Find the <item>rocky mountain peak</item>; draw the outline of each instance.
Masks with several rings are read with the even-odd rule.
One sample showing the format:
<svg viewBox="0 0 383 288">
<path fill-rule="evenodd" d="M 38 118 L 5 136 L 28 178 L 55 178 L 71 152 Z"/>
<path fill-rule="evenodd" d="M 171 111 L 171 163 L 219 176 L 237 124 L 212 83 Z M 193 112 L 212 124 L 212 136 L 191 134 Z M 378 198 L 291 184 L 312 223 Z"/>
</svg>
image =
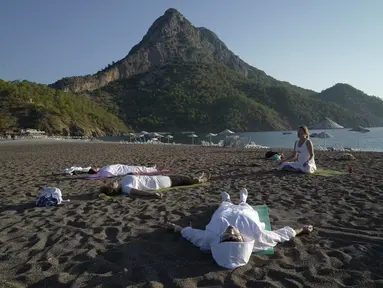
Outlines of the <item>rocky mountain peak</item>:
<svg viewBox="0 0 383 288">
<path fill-rule="evenodd" d="M 126 57 L 112 65 L 92 75 L 64 78 L 49 86 L 58 89 L 62 89 L 77 92 L 91 91 L 102 87 L 114 81 L 128 78 L 134 75 L 144 73 L 157 68 L 174 61 L 202 63 L 212 63 L 224 65 L 246 76 L 250 70 L 256 71 L 257 69 L 247 64 L 227 48 L 227 46 L 211 31 L 205 28 L 196 28 L 176 9 L 170 8 L 151 25 L 146 34 L 140 42 L 132 48 Z"/>
</svg>

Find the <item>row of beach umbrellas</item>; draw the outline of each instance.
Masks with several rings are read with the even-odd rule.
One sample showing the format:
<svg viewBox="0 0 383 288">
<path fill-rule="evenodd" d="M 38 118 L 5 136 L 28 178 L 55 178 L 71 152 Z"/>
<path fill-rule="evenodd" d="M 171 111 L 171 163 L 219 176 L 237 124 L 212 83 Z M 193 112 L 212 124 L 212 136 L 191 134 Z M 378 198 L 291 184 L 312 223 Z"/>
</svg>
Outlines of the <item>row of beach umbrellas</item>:
<svg viewBox="0 0 383 288">
<path fill-rule="evenodd" d="M 168 140 L 168 144 L 170 140 L 171 139 L 175 138 L 171 135 L 163 135 L 159 133 L 156 132 L 150 133 L 146 131 L 141 131 L 141 132 L 137 134 L 133 133 L 129 133 L 130 143 L 132 139 L 133 138 L 144 138 L 145 140 L 146 135 L 157 138 L 164 138 Z M 227 136 L 228 135 L 236 133 L 228 129 L 225 129 L 217 134 L 214 133 L 210 133 L 205 136 L 208 137 L 211 143 L 211 138 L 217 136 L 218 134 Z M 188 137 L 192 138 L 192 144 L 194 144 L 194 138 L 198 138 L 199 136 L 193 133 L 191 134 L 189 134 Z"/>
<path fill-rule="evenodd" d="M 217 134 L 213 133 L 210 132 L 210 133 L 205 136 L 208 137 L 210 142 L 212 142 L 211 138 L 217 136 L 218 134 L 221 135 L 225 135 L 226 138 L 228 134 L 232 134 L 236 133 L 228 129 L 226 129 L 222 131 Z M 191 134 L 187 136 L 192 138 L 192 144 L 194 144 L 194 138 L 196 138 L 199 136 L 195 134 Z"/>
<path fill-rule="evenodd" d="M 150 133 L 146 131 L 141 131 L 141 132 L 137 134 L 133 133 L 129 133 L 130 141 L 131 143 L 132 138 L 144 138 L 144 141 L 147 134 L 148 135 L 152 137 L 161 138 L 169 139 L 168 140 L 168 144 L 171 138 L 172 140 L 173 138 L 173 136 L 171 135 L 164 135 L 154 132 L 155 133 Z"/>
</svg>

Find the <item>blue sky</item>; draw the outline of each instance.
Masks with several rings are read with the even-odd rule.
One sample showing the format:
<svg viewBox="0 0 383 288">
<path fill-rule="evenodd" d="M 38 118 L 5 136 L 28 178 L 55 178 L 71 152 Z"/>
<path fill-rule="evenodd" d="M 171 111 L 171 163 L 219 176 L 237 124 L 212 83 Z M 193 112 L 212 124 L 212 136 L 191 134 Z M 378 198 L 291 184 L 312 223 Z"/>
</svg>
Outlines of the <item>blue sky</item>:
<svg viewBox="0 0 383 288">
<path fill-rule="evenodd" d="M 0 64 L 0 78 L 7 80 L 25 79 L 42 83 L 51 83 L 63 77 L 93 74 L 113 61 L 117 61 L 127 55 L 130 49 L 141 40 L 152 23 L 169 8 L 176 8 L 196 26 L 203 26 L 215 32 L 228 47 L 245 61 L 278 79 L 318 91 L 325 89 L 338 82 L 347 83 L 372 95 L 383 97 L 383 8 L 382 0 L 225 0 L 45 0 L 5 0 L 1 2 L 0 15 L 0 33 L 1 37 Z"/>
</svg>

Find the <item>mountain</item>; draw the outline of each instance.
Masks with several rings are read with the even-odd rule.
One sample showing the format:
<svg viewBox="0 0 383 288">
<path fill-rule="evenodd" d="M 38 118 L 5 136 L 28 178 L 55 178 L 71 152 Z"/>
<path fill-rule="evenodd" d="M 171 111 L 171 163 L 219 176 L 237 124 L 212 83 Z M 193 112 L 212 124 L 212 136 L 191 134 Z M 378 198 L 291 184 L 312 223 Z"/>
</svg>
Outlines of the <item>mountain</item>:
<svg viewBox="0 0 383 288">
<path fill-rule="evenodd" d="M 93 75 L 64 78 L 52 84 L 52 88 L 68 90 L 75 92 L 79 92 L 92 91 L 101 88 L 114 81 L 128 78 L 135 75 L 145 73 L 152 70 L 173 62 L 188 63 L 196 63 L 213 64 L 218 63 L 250 79 L 254 79 L 265 84 L 275 85 L 282 82 L 276 80 L 262 71 L 247 64 L 231 51 L 227 47 L 213 32 L 203 27 L 198 28 L 193 26 L 178 10 L 172 8 L 165 11 L 164 15 L 158 18 L 151 26 L 146 34 L 140 42 L 132 48 L 126 57 L 102 70 Z M 300 91 L 313 92 L 296 87 L 294 87 Z"/>
<path fill-rule="evenodd" d="M 381 98 L 370 96 L 359 90 L 347 84 L 339 83 L 313 96 L 317 99 L 331 103 L 335 103 L 349 110 L 358 112 L 359 116 L 360 115 L 370 120 L 367 126 L 383 126 L 383 102 Z"/>
<path fill-rule="evenodd" d="M 178 131 L 193 130 L 201 132 L 218 131 L 227 128 L 239 131 L 254 131 L 294 129 L 298 125 L 316 122 L 328 117 L 345 127 L 356 126 L 383 126 L 383 101 L 378 98 L 368 96 L 354 88 L 338 89 L 345 86 L 341 83 L 319 93 L 277 80 L 258 69 L 249 65 L 232 52 L 212 31 L 202 27 L 194 27 L 181 13 L 174 9 L 169 9 L 153 23 L 141 41 L 131 49 L 127 56 L 92 75 L 63 78 L 49 86 L 54 89 L 68 91 L 72 93 L 86 93 L 98 107 L 102 107 L 110 113 L 119 117 L 127 125 L 135 130 L 164 131 Z M 348 97 L 353 98 L 351 105 Z"/>
<path fill-rule="evenodd" d="M 69 92 L 59 91 L 50 88 L 45 85 L 24 81 L 7 82 L 0 79 L 0 98 L 1 102 L 0 113 L 0 129 L 3 130 L 19 128 L 33 128 L 43 130 L 50 134 L 82 136 L 89 136 L 118 135 L 128 131 L 128 127 L 117 117 L 93 101 L 86 95 L 80 95 Z"/>
</svg>

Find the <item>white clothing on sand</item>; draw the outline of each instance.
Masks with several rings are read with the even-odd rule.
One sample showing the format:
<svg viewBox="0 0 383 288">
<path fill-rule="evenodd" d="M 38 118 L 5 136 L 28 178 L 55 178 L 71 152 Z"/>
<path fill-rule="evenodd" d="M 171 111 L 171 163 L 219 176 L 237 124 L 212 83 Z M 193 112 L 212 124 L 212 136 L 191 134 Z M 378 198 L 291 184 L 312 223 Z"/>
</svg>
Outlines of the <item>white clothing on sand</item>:
<svg viewBox="0 0 383 288">
<path fill-rule="evenodd" d="M 123 177 L 120 182 L 122 190 L 122 193 L 126 194 L 130 194 L 131 189 L 133 188 L 137 190 L 144 191 L 152 191 L 171 187 L 172 183 L 170 177 L 161 175 L 128 175 Z"/>
<path fill-rule="evenodd" d="M 98 173 L 94 174 L 90 174 L 89 177 L 94 178 L 104 178 L 120 176 L 131 174 L 150 173 L 156 172 L 158 171 L 156 167 L 134 166 L 130 165 L 118 164 L 115 164 L 111 165 L 105 166 L 100 169 Z"/>
<path fill-rule="evenodd" d="M 36 198 L 36 204 L 38 203 L 40 198 L 45 196 L 49 197 L 50 196 L 56 199 L 57 200 L 57 204 L 61 204 L 64 201 L 70 201 L 68 200 L 63 200 L 62 195 L 62 193 L 60 189 L 55 187 L 44 187 L 44 188 Z"/>
<path fill-rule="evenodd" d="M 288 241 L 297 234 L 291 227 L 286 227 L 273 231 L 269 231 L 265 230 L 265 223 L 260 222 L 258 213 L 252 207 L 246 203 L 247 193 L 247 189 L 242 189 L 240 193 L 241 197 L 241 203 L 237 205 L 232 204 L 228 194 L 224 192 L 222 194 L 223 202 L 213 215 L 210 222 L 204 230 L 196 229 L 189 227 L 184 228 L 181 232 L 182 236 L 197 246 L 203 251 L 211 251 L 213 257 L 218 265 L 229 269 L 233 269 L 247 264 L 252 253 L 276 246 L 280 242 Z M 221 236 L 229 225 L 236 227 L 240 232 L 245 242 L 220 242 Z"/>
<path fill-rule="evenodd" d="M 310 154 L 308 150 L 306 140 L 305 140 L 303 144 L 299 147 L 298 145 L 298 141 L 295 142 L 295 150 L 298 154 L 298 162 L 285 162 L 281 164 L 280 169 L 284 169 L 287 165 L 295 169 L 299 170 L 304 173 L 314 173 L 317 169 L 314 157 L 306 164 L 308 165 L 304 165 L 309 159 L 310 158 Z"/>
<path fill-rule="evenodd" d="M 72 166 L 72 167 L 64 169 L 63 172 L 65 174 L 73 175 L 74 172 L 87 173 L 88 173 L 91 168 L 92 167 L 86 167 Z"/>
</svg>

